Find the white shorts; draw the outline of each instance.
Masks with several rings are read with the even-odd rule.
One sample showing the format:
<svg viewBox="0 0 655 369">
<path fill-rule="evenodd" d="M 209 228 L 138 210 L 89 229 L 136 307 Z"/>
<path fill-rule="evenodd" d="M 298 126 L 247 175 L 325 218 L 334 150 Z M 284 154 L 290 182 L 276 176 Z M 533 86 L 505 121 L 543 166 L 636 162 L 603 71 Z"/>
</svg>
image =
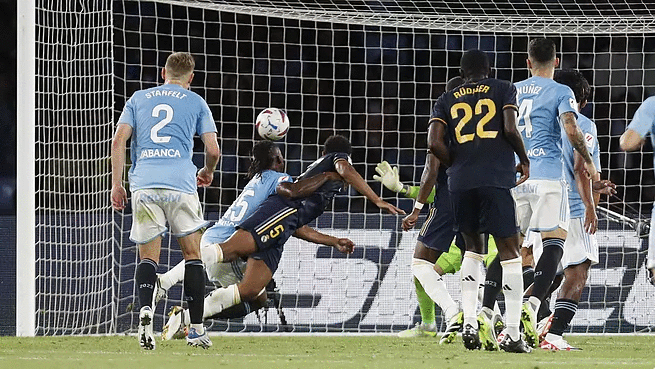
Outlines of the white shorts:
<svg viewBox="0 0 655 369">
<path fill-rule="evenodd" d="M 166 223 L 170 225 L 172 235 L 176 237 L 182 237 L 193 233 L 207 226 L 210 223 L 203 219 L 202 210 L 197 193 L 190 194 L 166 189 L 146 189 L 133 192 L 132 197 L 133 220 L 130 235 L 130 240 L 138 244 L 146 243 L 164 235 L 167 230 Z"/>
<path fill-rule="evenodd" d="M 569 214 L 568 197 L 566 183 L 562 180 L 529 180 L 511 190 L 513 196 L 516 203 L 517 222 L 522 233 L 526 234 L 529 229 L 538 232 L 551 231 L 561 228 L 567 231 L 569 219 Z"/>
<path fill-rule="evenodd" d="M 592 265 L 599 263 L 599 252 L 598 243 L 595 236 L 587 233 L 584 229 L 584 218 L 575 218 L 570 220 L 569 229 L 567 237 L 564 244 L 564 252 L 561 261 L 562 268 L 564 269 L 568 267 L 578 265 L 590 259 Z"/>
<path fill-rule="evenodd" d="M 226 287 L 233 284 L 238 284 L 243 278 L 247 262 L 239 258 L 239 259 L 229 263 L 215 263 L 212 265 L 206 265 L 206 272 L 209 280 L 213 283 L 218 284 L 223 287 Z M 204 248 L 214 244 L 217 243 L 215 239 L 210 241 L 204 235 L 201 240 L 201 254 Z"/>
</svg>

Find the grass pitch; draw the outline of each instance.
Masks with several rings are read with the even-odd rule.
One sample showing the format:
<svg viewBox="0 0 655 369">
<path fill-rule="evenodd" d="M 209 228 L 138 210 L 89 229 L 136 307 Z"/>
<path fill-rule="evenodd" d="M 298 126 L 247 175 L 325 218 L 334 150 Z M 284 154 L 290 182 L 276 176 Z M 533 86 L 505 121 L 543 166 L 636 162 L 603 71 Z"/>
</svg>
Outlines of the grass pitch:
<svg viewBox="0 0 655 369">
<path fill-rule="evenodd" d="M 90 368 L 94 369 L 107 368 L 119 369 L 124 368 L 256 368 L 260 369 L 281 368 L 475 368 L 481 369 L 496 368 L 510 369 L 515 368 L 655 368 L 655 336 L 568 336 L 569 342 L 584 349 L 577 352 L 549 352 L 539 349 L 530 354 L 510 354 L 502 352 L 467 351 L 459 339 L 450 345 L 438 345 L 438 339 L 419 338 L 405 339 L 388 336 L 279 336 L 211 336 L 214 346 L 207 350 L 187 346 L 184 340 L 163 342 L 158 340 L 155 352 L 140 350 L 136 337 L 130 336 L 89 337 L 42 337 L 30 338 L 0 337 L 0 368 Z"/>
</svg>

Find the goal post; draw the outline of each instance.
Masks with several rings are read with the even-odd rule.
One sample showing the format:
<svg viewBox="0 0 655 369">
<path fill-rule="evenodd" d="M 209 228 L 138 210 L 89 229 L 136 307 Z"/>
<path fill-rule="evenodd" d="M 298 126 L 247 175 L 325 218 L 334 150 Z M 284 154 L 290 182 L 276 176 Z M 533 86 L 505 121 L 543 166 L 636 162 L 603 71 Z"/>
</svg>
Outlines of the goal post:
<svg viewBox="0 0 655 369">
<path fill-rule="evenodd" d="M 17 176 L 16 180 L 17 196 L 16 200 L 20 208 L 17 212 L 17 226 L 16 255 L 16 336 L 35 336 L 35 231 L 35 164 L 35 50 L 36 45 L 35 28 L 35 0 L 18 1 L 17 16 L 17 44 L 21 46 L 17 48 L 17 82 L 17 144 Z"/>
<path fill-rule="evenodd" d="M 402 182 L 418 184 L 426 156 L 427 124 L 433 103 L 443 91 L 446 81 L 459 74 L 459 59 L 465 50 L 478 47 L 489 54 L 496 77 L 516 82 L 529 77 L 525 63 L 529 38 L 545 35 L 556 42 L 563 67 L 580 69 L 593 87 L 591 103 L 582 111 L 598 124 L 603 177 L 616 181 L 623 200 L 603 199 L 602 206 L 631 219 L 648 220 L 655 186 L 650 143 L 639 154 L 620 153 L 617 140 L 642 100 L 655 91 L 655 15 L 645 2 L 634 0 L 605 0 L 585 3 L 499 0 L 494 2 L 400 0 L 378 1 L 125 0 L 101 1 L 34 0 L 36 69 L 34 90 L 35 138 L 21 138 L 34 152 L 35 173 L 19 162 L 22 181 L 37 179 L 32 194 L 34 212 L 23 220 L 18 232 L 35 229 L 35 240 L 23 240 L 35 255 L 19 255 L 21 263 L 33 263 L 34 307 L 20 313 L 35 334 L 135 333 L 138 317 L 134 272 L 138 261 L 136 246 L 128 239 L 132 216 L 129 208 L 119 214 L 110 209 L 110 143 L 116 119 L 133 91 L 161 84 L 159 73 L 169 53 L 176 51 L 189 51 L 197 62 L 192 89 L 207 100 L 216 121 L 223 156 L 211 187 L 199 190 L 207 220 L 216 221 L 244 187 L 250 149 L 258 139 L 253 122 L 259 111 L 270 106 L 287 110 L 291 126 L 286 139 L 279 144 L 287 163 L 286 171 L 295 177 L 320 155 L 323 141 L 331 134 L 344 134 L 353 144 L 353 165 L 378 194 L 409 211 L 413 202 L 393 194 L 372 179 L 376 164 L 383 160 L 399 166 Z M 213 331 L 372 332 L 394 332 L 409 327 L 419 320 L 410 267 L 417 232 L 400 232 L 398 217 L 384 214 L 352 190 L 336 200 L 312 226 L 332 235 L 351 238 L 357 245 L 354 254 L 346 257 L 327 248 L 292 239 L 287 243 L 276 278 L 277 288 L 272 306 L 243 319 L 210 322 Z M 592 271 L 571 331 L 582 333 L 633 333 L 650 330 L 655 324 L 655 314 L 647 308 L 655 299 L 655 289 L 647 284 L 644 273 L 645 243 L 626 222 L 618 222 L 603 218 L 599 235 L 601 261 Z M 155 330 L 161 330 L 168 308 L 181 303 L 182 286 L 175 286 L 155 310 Z M 158 272 L 163 273 L 183 258 L 174 240 L 165 237 Z M 455 300 L 460 296 L 456 274 L 444 277 Z M 204 157 L 199 139 L 192 159 L 200 168 Z M 30 283 L 30 276 L 20 275 L 20 283 Z"/>
</svg>

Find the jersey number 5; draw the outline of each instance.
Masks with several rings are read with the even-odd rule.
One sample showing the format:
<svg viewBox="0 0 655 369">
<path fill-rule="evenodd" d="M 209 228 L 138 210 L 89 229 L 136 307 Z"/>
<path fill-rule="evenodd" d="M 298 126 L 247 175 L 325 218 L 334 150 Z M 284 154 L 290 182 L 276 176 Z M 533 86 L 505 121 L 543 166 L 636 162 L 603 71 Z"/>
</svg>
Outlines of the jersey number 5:
<svg viewBox="0 0 655 369">
<path fill-rule="evenodd" d="M 450 112 L 453 120 L 459 118 L 460 110 L 464 113 L 459 122 L 455 128 L 455 135 L 458 143 L 462 144 L 471 141 L 473 141 L 476 134 L 481 138 L 495 138 L 499 131 L 485 131 L 484 126 L 496 115 L 496 106 L 492 99 L 480 99 L 475 106 L 475 115 L 478 116 L 483 114 L 483 106 L 487 106 L 487 112 L 478 120 L 475 133 L 466 134 L 462 134 L 462 131 L 466 124 L 470 122 L 473 117 L 473 108 L 468 103 L 462 102 L 453 105 Z"/>
<path fill-rule="evenodd" d="M 153 108 L 152 113 L 152 117 L 157 118 L 159 117 L 161 112 L 164 111 L 166 116 L 151 128 L 150 136 L 153 142 L 158 143 L 167 143 L 171 140 L 171 136 L 159 136 L 158 131 L 160 130 L 169 123 L 170 123 L 173 118 L 173 109 L 170 105 L 166 104 L 159 104 Z"/>
</svg>

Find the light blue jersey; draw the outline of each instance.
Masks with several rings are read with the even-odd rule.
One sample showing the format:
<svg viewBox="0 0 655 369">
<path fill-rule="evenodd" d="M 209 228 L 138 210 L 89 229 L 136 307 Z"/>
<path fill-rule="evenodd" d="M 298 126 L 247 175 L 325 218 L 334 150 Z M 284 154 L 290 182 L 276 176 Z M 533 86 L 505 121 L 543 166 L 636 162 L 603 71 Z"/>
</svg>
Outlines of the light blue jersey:
<svg viewBox="0 0 655 369">
<path fill-rule="evenodd" d="M 236 200 L 232 204 L 216 224 L 206 231 L 203 237 L 213 243 L 222 242 L 224 241 L 235 232 L 236 228 L 243 220 L 248 218 L 260 205 L 264 201 L 271 195 L 276 193 L 276 188 L 279 183 L 292 181 L 290 175 L 270 170 L 264 170 L 261 176 L 256 176 L 250 180 Z"/>
<path fill-rule="evenodd" d="M 655 96 L 651 96 L 644 101 L 635 113 L 633 119 L 626 129 L 630 129 L 636 132 L 639 136 L 643 138 L 650 133 L 650 138 L 654 148 L 655 146 Z"/>
<path fill-rule="evenodd" d="M 193 138 L 196 134 L 200 135 L 210 132 L 216 132 L 215 124 L 210 110 L 203 98 L 177 84 L 166 84 L 161 86 L 135 92 L 126 104 L 118 122 L 127 124 L 133 128 L 130 151 L 132 164 L 129 174 L 130 189 L 133 191 L 141 189 L 155 188 L 176 190 L 186 193 L 196 193 L 196 173 L 198 169 L 192 162 L 193 146 Z"/>
<path fill-rule="evenodd" d="M 570 214 L 571 219 L 584 217 L 585 207 L 579 194 L 577 188 L 574 175 L 574 150 L 568 139 L 563 132 L 563 143 L 564 169 L 568 187 L 568 191 Z M 597 136 L 597 129 L 595 123 L 583 115 L 578 115 L 577 122 L 583 134 L 585 142 L 594 162 L 595 167 L 600 171 L 600 157 L 599 146 Z"/>
<path fill-rule="evenodd" d="M 522 135 L 528 156 L 530 160 L 530 179 L 540 179 L 555 180 L 562 179 L 562 130 L 559 120 L 559 116 L 567 112 L 572 112 L 577 115 L 577 104 L 573 92 L 568 86 L 558 83 L 551 79 L 535 76 L 523 81 L 515 83 L 519 107 L 519 116 L 518 127 Z"/>
</svg>

